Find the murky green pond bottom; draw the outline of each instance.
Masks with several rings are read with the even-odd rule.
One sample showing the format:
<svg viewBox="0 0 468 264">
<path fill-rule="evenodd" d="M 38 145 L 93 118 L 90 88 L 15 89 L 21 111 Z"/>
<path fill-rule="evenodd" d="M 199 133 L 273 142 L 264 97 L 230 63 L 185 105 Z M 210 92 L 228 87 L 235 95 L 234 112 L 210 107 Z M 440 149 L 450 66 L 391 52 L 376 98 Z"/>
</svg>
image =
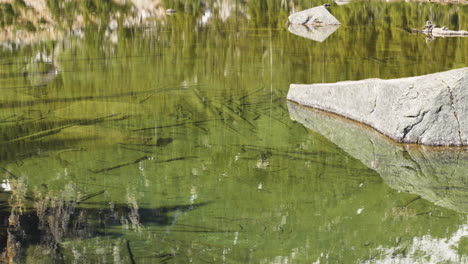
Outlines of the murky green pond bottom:
<svg viewBox="0 0 468 264">
<path fill-rule="evenodd" d="M 425 74 L 467 66 L 468 38 L 427 39 L 422 36 L 408 33 L 403 27 L 420 24 L 429 14 L 450 26 L 468 27 L 468 21 L 448 19 L 443 12 L 458 12 L 459 16 L 468 14 L 467 7 L 414 4 L 352 3 L 334 12 L 344 24 L 322 43 L 292 35 L 281 22 L 264 25 L 258 17 L 223 20 L 215 17 L 211 23 L 201 25 L 192 14 L 178 13 L 156 26 L 118 30 L 117 41 L 95 28 L 84 31 L 84 37 L 73 37 L 0 50 L 0 120 L 1 134 L 0 245 L 3 261 L 26 263 L 367 263 L 399 261 L 456 263 L 466 261 L 468 252 L 467 181 L 462 176 L 455 180 L 439 172 L 456 170 L 460 163 L 443 162 L 447 155 L 433 157 L 401 149 L 391 151 L 415 159 L 411 178 L 397 169 L 391 170 L 395 160 L 383 152 L 387 145 L 376 151 L 376 161 L 386 166 L 386 170 L 373 170 L 365 158 L 324 134 L 292 119 L 291 108 L 285 100 L 290 83 L 329 82 L 368 78 L 393 78 Z M 423 159 L 449 165 L 426 170 Z M 329 124 L 327 120 L 305 118 L 313 124 Z M 356 134 L 349 134 L 359 146 L 361 138 Z M 346 130 L 332 122 L 338 134 Z M 363 140 L 362 154 L 368 153 Z M 458 157 L 466 157 L 461 149 Z"/>
</svg>

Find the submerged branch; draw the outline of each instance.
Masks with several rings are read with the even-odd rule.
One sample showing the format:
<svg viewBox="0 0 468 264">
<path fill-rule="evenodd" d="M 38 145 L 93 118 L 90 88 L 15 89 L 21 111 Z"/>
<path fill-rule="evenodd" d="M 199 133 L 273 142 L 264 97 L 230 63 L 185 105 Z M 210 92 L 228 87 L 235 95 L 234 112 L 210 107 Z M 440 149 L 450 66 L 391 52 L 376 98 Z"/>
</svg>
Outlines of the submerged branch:
<svg viewBox="0 0 468 264">
<path fill-rule="evenodd" d="M 422 199 L 422 197 L 420 196 L 417 197 L 411 200 L 406 204 L 402 207 L 407 207 L 412 203 L 420 199 Z"/>
<path fill-rule="evenodd" d="M 133 264 L 135 264 L 136 263 L 134 257 L 134 256 L 131 249 L 130 245 L 130 241 L 128 240 L 127 239 L 126 244 L 127 250 L 129 255 L 130 261 Z"/>
<path fill-rule="evenodd" d="M 145 156 L 142 157 L 137 159 L 134 161 L 122 164 L 117 165 L 112 167 L 100 169 L 98 170 L 89 170 L 95 173 L 107 172 L 113 170 L 120 168 L 138 163 L 144 160 L 152 160 L 152 158 L 145 155 Z M 157 163 L 162 163 L 176 161 L 184 160 L 194 158 L 198 158 L 195 156 L 188 156 L 186 157 L 180 157 L 164 160 L 154 162 Z"/>
<path fill-rule="evenodd" d="M 92 172 L 97 173 L 105 172 L 109 171 L 123 167 L 134 164 L 138 163 L 144 160 L 148 160 L 149 158 L 148 156 L 144 156 L 140 158 L 139 158 L 134 161 L 122 164 L 117 165 L 112 167 L 100 169 L 98 170 L 91 170 Z"/>
<path fill-rule="evenodd" d="M 54 128 L 43 131 L 42 131 L 24 136 L 7 141 L 8 143 L 15 142 L 25 140 L 34 140 L 48 136 L 56 134 L 60 132 L 64 129 L 69 128 L 74 126 L 85 125 L 91 125 L 99 123 L 106 121 L 118 121 L 122 120 L 127 119 L 130 117 L 128 116 L 124 116 L 119 118 L 113 119 L 108 119 L 118 115 L 119 114 L 117 114 L 107 116 L 89 120 L 84 120 Z"/>
<path fill-rule="evenodd" d="M 76 202 L 78 203 L 81 203 L 92 198 L 104 193 L 105 193 L 105 190 L 104 190 L 94 193 L 89 194 L 84 196 L 80 199 Z"/>
<path fill-rule="evenodd" d="M 10 171 L 5 168 L 1 167 L 0 166 L 0 170 L 1 170 L 6 174 L 11 175 L 13 178 L 18 179 L 18 177 Z"/>
<path fill-rule="evenodd" d="M 17 107 L 32 106 L 40 104 L 63 103 L 72 102 L 76 102 L 90 100 L 110 99 L 117 98 L 132 97 L 140 95 L 151 94 L 155 94 L 167 92 L 176 90 L 180 90 L 180 88 L 175 88 L 171 87 L 168 88 L 157 90 L 154 89 L 142 91 L 131 91 L 123 93 L 98 96 L 92 95 L 75 97 L 61 98 L 54 98 L 38 100 L 22 101 L 4 101 L 0 102 L 0 108 L 10 108 Z"/>
<path fill-rule="evenodd" d="M 133 132 L 140 131 L 165 128 L 176 127 L 187 125 L 198 125 L 207 122 L 214 121 L 225 120 L 221 118 L 222 119 L 211 119 L 199 121 L 187 122 L 175 124 L 168 125 L 162 126 L 149 127 L 137 129 L 132 130 L 135 131 Z"/>
</svg>

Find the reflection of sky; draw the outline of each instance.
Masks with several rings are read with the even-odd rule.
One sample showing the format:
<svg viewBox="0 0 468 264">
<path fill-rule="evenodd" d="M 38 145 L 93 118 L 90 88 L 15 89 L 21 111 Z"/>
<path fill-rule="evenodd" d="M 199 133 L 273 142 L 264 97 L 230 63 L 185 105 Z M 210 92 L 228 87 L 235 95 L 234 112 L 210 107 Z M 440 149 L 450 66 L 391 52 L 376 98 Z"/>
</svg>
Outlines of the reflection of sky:
<svg viewBox="0 0 468 264">
<path fill-rule="evenodd" d="M 414 237 L 410 245 L 404 245 L 393 248 L 387 248 L 381 247 L 377 249 L 383 257 L 382 259 L 364 262 L 367 263 L 445 263 L 468 263 L 468 256 L 464 255 L 459 255 L 458 249 L 460 241 L 464 237 L 468 237 L 468 224 L 464 224 L 459 227 L 459 229 L 447 238 L 435 238 L 429 235 L 425 235 L 421 237 Z M 406 251 L 405 257 L 400 254 L 395 256 L 395 252 L 401 252 Z M 421 258 L 421 256 L 427 256 L 427 258 Z"/>
<path fill-rule="evenodd" d="M 203 25 L 207 24 L 207 23 L 212 16 L 212 13 L 210 9 L 206 9 L 205 12 L 202 17 L 200 21 L 201 24 Z"/>
<path fill-rule="evenodd" d="M 11 191 L 12 189 L 10 184 L 8 180 L 6 179 L 4 180 L 3 180 L 0 186 L 2 188 L 6 191 Z"/>
</svg>

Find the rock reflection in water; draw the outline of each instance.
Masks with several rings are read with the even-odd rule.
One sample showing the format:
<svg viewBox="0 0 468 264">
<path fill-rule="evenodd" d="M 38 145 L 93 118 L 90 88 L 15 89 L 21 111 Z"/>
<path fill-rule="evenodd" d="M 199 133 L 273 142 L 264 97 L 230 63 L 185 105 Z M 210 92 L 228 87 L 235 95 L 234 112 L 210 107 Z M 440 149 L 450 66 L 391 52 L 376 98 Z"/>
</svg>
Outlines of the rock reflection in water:
<svg viewBox="0 0 468 264">
<path fill-rule="evenodd" d="M 437 205 L 463 213 L 468 213 L 468 184 L 466 180 L 466 172 L 468 168 L 468 150 L 460 148 L 445 149 L 427 148 L 409 145 L 397 144 L 370 128 L 353 121 L 334 115 L 288 102 L 288 107 L 291 119 L 301 123 L 308 128 L 322 135 L 346 152 L 370 168 L 376 171 L 390 187 L 402 192 L 410 192 Z M 364 261 L 366 263 L 464 263 L 468 260 L 460 249 L 464 248 L 465 238 L 468 234 L 467 225 L 462 223 L 458 230 L 444 238 L 440 238 L 430 235 L 416 236 L 411 239 L 397 242 L 394 247 L 377 246 L 374 250 L 376 259 Z M 397 217 L 406 217 L 416 214 L 406 207 L 419 198 L 416 198 L 403 207 L 393 208 L 392 214 Z M 424 214 L 431 215 L 431 211 L 417 214 L 418 215 Z M 421 256 L 427 256 L 423 262 L 421 262 Z"/>
<path fill-rule="evenodd" d="M 101 202 L 91 202 L 94 197 L 105 195 L 105 191 L 85 195 L 81 195 L 69 183 L 61 193 L 48 193 L 46 187 L 42 190 L 34 189 L 32 193 L 27 192 L 27 186 L 21 178 L 7 182 L 12 191 L 0 191 L 0 222 L 2 226 L 0 230 L 0 262 L 15 263 L 23 262 L 31 253 L 29 248 L 34 245 L 38 251 L 32 254 L 46 256 L 50 260 L 62 262 L 68 259 L 69 251 L 75 250 L 67 248 L 67 240 L 91 239 L 97 237 L 112 237 L 117 240 L 122 236 L 121 231 L 129 229 L 137 231 L 145 225 L 151 225 L 164 226 L 174 224 L 174 217 L 169 214 L 191 211 L 206 203 L 198 203 L 187 205 L 164 206 L 156 208 L 140 208 L 134 197 L 127 197 L 128 203 L 124 204 L 117 204 Z M 132 258 L 128 240 L 121 245 L 125 250 L 126 258 Z M 78 257 L 72 252 L 72 259 Z M 120 225 L 122 229 L 113 229 Z M 77 247 L 75 242 L 71 247 Z M 113 258 L 117 256 L 106 256 Z"/>
<path fill-rule="evenodd" d="M 415 237 L 409 241 L 390 248 L 380 247 L 377 249 L 384 257 L 378 261 L 381 263 L 467 263 L 468 259 L 465 255 L 460 255 L 459 248 L 463 247 L 464 240 L 468 235 L 468 225 L 464 224 L 459 227 L 459 229 L 447 238 L 437 238 L 430 235 L 425 235 L 421 237 Z M 401 251 L 405 252 L 406 257 L 401 258 L 395 257 L 395 252 L 401 252 Z M 430 256 L 429 260 L 421 261 L 419 257 L 421 255 Z M 367 261 L 363 263 L 376 263 L 373 261 Z"/>
<path fill-rule="evenodd" d="M 325 137 L 349 154 L 377 172 L 389 186 L 397 190 L 417 194 L 423 198 L 437 205 L 463 213 L 468 213 L 468 183 L 466 179 L 466 171 L 468 171 L 468 148 L 428 148 L 409 145 L 397 144 L 370 128 L 337 116 L 300 106 L 293 103 L 288 103 L 289 112 L 292 119 L 301 123 L 308 128 L 317 132 Z"/>
<path fill-rule="evenodd" d="M 319 42 L 323 42 L 341 26 L 339 25 L 316 26 L 310 25 L 305 25 L 290 24 L 288 28 L 289 32 L 293 33 L 293 34 Z"/>
</svg>

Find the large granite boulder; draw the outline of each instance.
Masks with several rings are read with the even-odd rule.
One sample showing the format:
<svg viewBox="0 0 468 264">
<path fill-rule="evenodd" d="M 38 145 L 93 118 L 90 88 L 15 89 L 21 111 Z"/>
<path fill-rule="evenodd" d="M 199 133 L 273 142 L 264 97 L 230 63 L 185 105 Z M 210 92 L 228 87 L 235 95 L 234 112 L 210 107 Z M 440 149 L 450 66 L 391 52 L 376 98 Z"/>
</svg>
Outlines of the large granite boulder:
<svg viewBox="0 0 468 264">
<path fill-rule="evenodd" d="M 344 151 L 361 162 L 369 168 L 377 172 L 389 186 L 399 191 L 413 193 L 440 206 L 464 213 L 468 213 L 468 183 L 465 178 L 468 170 L 468 148 L 438 148 L 396 143 L 372 129 L 357 122 L 335 115 L 288 102 L 288 108 L 291 119 L 301 123 L 306 127 L 320 134 L 335 144 Z"/>
<path fill-rule="evenodd" d="M 324 25 L 340 25 L 341 23 L 329 12 L 325 6 L 319 6 L 312 8 L 294 13 L 289 16 L 289 21 L 291 24 L 295 24 Z"/>
<path fill-rule="evenodd" d="M 372 79 L 324 84 L 313 84 L 309 85 L 291 84 L 288 94 L 287 99 L 301 104 L 341 115 L 368 125 L 399 142 L 438 146 L 460 146 L 468 145 L 468 85 L 468 67 L 444 72 L 415 77 L 388 80 Z"/>
</svg>

